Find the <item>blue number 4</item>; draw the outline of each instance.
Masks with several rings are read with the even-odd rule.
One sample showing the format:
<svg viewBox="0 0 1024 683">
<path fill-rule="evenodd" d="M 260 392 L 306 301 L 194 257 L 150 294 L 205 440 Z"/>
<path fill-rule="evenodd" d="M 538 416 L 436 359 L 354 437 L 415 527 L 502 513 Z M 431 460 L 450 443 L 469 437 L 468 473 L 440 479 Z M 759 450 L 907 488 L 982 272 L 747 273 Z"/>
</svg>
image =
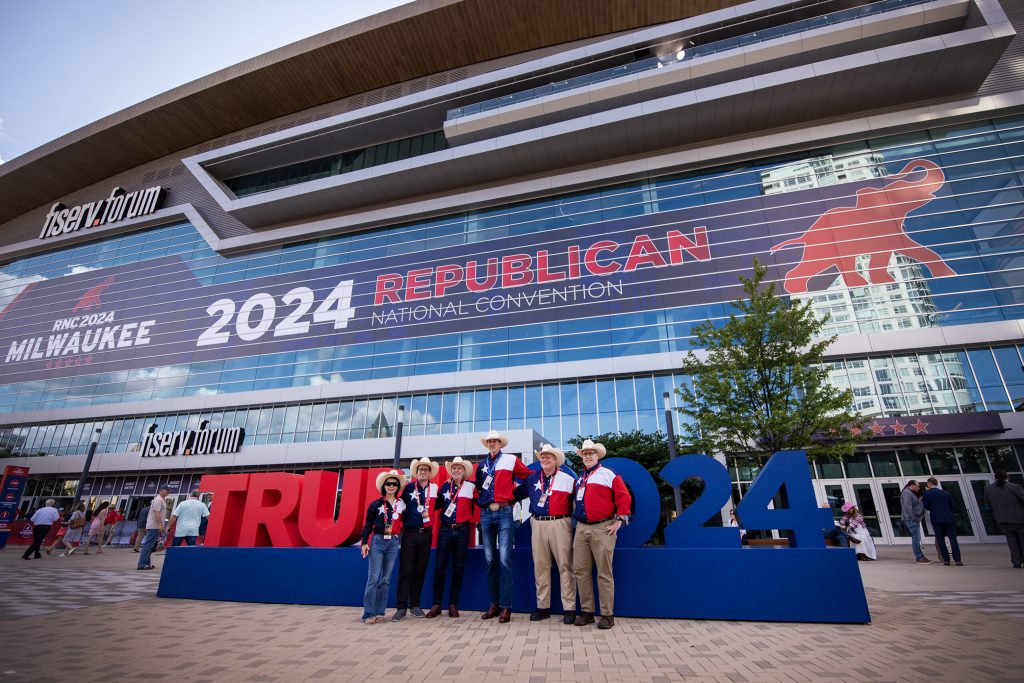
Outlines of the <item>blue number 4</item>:
<svg viewBox="0 0 1024 683">
<path fill-rule="evenodd" d="M 814 494 L 805 451 L 779 451 L 771 457 L 756 478 L 737 508 L 737 514 L 746 529 L 769 529 L 792 530 L 793 536 L 790 540 L 790 547 L 815 548 L 824 548 L 823 529 L 833 527 L 832 511 L 818 507 Z M 788 507 L 771 509 L 767 506 L 784 486 Z"/>
</svg>

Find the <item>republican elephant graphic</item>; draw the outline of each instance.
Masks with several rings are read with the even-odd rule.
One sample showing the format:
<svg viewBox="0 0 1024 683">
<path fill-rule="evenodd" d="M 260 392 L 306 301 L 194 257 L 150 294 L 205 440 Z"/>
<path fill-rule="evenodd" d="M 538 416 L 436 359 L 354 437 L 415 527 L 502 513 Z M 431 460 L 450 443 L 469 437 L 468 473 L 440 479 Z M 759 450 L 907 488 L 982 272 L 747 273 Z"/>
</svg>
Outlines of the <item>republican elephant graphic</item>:
<svg viewBox="0 0 1024 683">
<path fill-rule="evenodd" d="M 100 283 L 87 290 L 72 309 L 72 312 L 87 311 L 95 307 L 99 307 L 101 303 L 100 297 L 106 289 L 110 287 L 114 280 L 114 276 L 109 276 Z"/>
<path fill-rule="evenodd" d="M 784 286 L 787 292 L 794 294 L 807 292 L 809 279 L 833 267 L 838 269 L 847 287 L 895 282 L 887 267 L 894 254 L 902 254 L 927 266 L 934 278 L 957 275 L 937 253 L 913 240 L 905 231 L 904 221 L 908 213 L 930 202 L 946 180 L 942 170 L 931 161 L 918 159 L 908 162 L 899 173 L 890 177 L 893 181 L 880 188 L 866 187 L 857 191 L 855 206 L 833 208 L 824 213 L 800 236 L 785 241 L 772 247 L 772 253 L 784 247 L 800 244 L 804 245 L 801 261 L 786 274 Z M 856 266 L 857 256 L 869 255 L 868 280 L 859 273 Z M 916 181 L 910 177 L 920 175 Z"/>
</svg>

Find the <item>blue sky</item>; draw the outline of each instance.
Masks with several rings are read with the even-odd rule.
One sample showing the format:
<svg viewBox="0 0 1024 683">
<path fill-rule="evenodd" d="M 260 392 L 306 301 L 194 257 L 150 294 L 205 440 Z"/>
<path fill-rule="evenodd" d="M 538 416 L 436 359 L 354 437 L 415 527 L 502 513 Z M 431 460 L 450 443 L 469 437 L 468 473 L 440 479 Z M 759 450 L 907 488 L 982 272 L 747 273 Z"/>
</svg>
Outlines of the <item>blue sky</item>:
<svg viewBox="0 0 1024 683">
<path fill-rule="evenodd" d="M 177 86 L 281 46 L 402 4 L 408 0 L 176 0 L 167 3 L 148 0 L 0 0 L 0 159 L 9 160 L 98 119 Z"/>
</svg>

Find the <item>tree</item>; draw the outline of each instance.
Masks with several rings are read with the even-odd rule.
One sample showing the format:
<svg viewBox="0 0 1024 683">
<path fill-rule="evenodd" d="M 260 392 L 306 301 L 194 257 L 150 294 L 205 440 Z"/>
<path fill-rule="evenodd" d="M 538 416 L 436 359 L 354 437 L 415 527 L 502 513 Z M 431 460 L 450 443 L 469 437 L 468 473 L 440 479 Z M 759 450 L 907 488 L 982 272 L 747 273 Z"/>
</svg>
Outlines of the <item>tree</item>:
<svg viewBox="0 0 1024 683">
<path fill-rule="evenodd" d="M 677 389 L 683 406 L 677 410 L 690 419 L 684 421 L 684 439 L 695 449 L 708 454 L 743 454 L 765 457 L 781 450 L 806 450 L 810 457 L 851 455 L 861 438 L 850 429 L 863 423 L 863 418 L 852 410 L 853 394 L 830 384 L 822 355 L 836 337 L 818 337 L 829 317 L 816 318 L 808 301 L 793 302 L 776 294 L 774 283 L 763 284 L 767 268 L 754 260 L 754 278 L 739 277 L 746 297 L 732 303 L 735 311 L 721 327 L 709 320 L 695 327 L 693 344 L 704 352 L 689 352 L 681 368 L 693 382 Z"/>
<path fill-rule="evenodd" d="M 579 435 L 568 440 L 578 450 L 585 439 L 590 439 L 604 445 L 607 450 L 607 458 L 620 457 L 634 460 L 649 472 L 658 486 L 660 501 L 661 513 L 657 530 L 652 538 L 652 543 L 663 544 L 663 530 L 670 516 L 675 511 L 673 490 L 661 480 L 659 474 L 662 469 L 670 460 L 667 437 L 663 432 L 647 433 L 637 430 L 627 432 L 613 432 L 595 436 L 587 436 Z M 703 488 L 702 482 L 685 482 L 681 488 L 684 507 L 696 500 Z M 576 451 L 567 451 L 566 456 L 567 462 L 576 472 L 582 472 L 583 468 L 582 462 Z M 677 452 L 682 453 L 682 445 L 677 437 Z"/>
</svg>

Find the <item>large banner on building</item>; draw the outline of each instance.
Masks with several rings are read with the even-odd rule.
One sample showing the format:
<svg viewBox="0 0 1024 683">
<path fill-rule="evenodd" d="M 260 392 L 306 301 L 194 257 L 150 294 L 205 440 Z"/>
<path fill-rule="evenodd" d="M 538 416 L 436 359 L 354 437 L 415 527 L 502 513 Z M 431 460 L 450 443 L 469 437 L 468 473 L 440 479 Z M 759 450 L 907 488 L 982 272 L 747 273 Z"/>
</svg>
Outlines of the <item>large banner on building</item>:
<svg viewBox="0 0 1024 683">
<path fill-rule="evenodd" d="M 840 276 L 847 286 L 890 283 L 890 259 L 899 254 L 921 263 L 934 278 L 957 274 L 941 255 L 907 233 L 903 218 L 930 202 L 945 182 L 942 170 L 929 160 L 914 160 L 895 176 L 743 199 L 450 246 L 231 283 L 203 286 L 180 258 L 169 257 L 31 283 L 0 312 L 0 384 L 71 374 L 86 374 L 353 344 L 726 302 L 739 295 L 737 276 L 750 272 L 755 257 L 768 264 L 788 292 L 795 294 L 826 288 Z"/>
</svg>

